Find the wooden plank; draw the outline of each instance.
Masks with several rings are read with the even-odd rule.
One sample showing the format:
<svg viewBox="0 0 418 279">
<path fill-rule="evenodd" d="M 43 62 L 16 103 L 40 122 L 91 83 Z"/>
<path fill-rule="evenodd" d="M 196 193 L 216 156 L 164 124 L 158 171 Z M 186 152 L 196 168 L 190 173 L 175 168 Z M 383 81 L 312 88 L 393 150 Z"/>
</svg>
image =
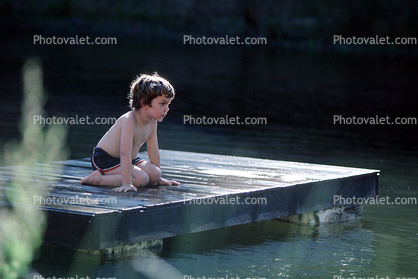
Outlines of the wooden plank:
<svg viewBox="0 0 418 279">
<path fill-rule="evenodd" d="M 378 194 L 379 180 L 379 171 L 354 168 L 320 165 L 250 158 L 176 151 L 161 150 L 161 167 L 165 177 L 180 181 L 180 186 L 156 186 L 138 189 L 138 192 L 119 193 L 111 192 L 112 188 L 81 185 L 77 182 L 89 174 L 91 170 L 89 159 L 71 160 L 35 166 L 29 170 L 30 177 L 46 184 L 49 193 L 41 207 L 48 215 L 48 226 L 45 238 L 46 244 L 89 250 L 97 250 L 201 231 L 283 217 L 342 206 L 333 202 L 334 195 L 340 195 L 344 197 L 373 197 Z M 20 177 L 15 167 L 5 167 L 0 169 L 0 187 L 7 188 L 12 175 Z M 48 175 L 48 169 L 52 172 L 60 166 L 64 167 L 61 175 Z M 246 199 L 252 199 L 267 202 L 262 204 L 245 204 Z M 33 206 L 35 201 L 27 199 L 21 202 L 28 206 Z M 41 169 L 47 170 L 46 174 L 38 174 Z M 11 195 L 19 195 L 18 191 L 10 191 Z M 147 155 L 143 152 L 138 155 L 146 159 Z M 232 199 L 236 200 L 234 204 L 226 202 Z M 31 187 L 29 179 L 26 183 Z"/>
</svg>

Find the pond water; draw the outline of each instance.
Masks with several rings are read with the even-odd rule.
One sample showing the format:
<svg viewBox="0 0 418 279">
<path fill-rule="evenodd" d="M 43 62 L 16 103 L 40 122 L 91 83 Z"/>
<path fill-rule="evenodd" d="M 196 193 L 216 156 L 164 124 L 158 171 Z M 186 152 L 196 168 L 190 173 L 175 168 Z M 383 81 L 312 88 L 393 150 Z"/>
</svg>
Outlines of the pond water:
<svg viewBox="0 0 418 279">
<path fill-rule="evenodd" d="M 93 46 L 33 45 L 30 36 L 9 39 L 0 45 L 0 86 L 1 102 L 0 143 L 19 138 L 18 124 L 22 99 L 21 71 L 24 61 L 31 56 L 38 56 L 43 63 L 44 83 L 48 96 L 45 110 L 48 116 L 85 117 L 117 117 L 127 110 L 127 95 L 130 83 L 137 74 L 157 72 L 172 82 L 177 92 L 167 117 L 159 126 L 160 149 L 179 150 L 377 169 L 381 170 L 380 197 L 388 197 L 392 203 L 397 198 L 418 198 L 418 147 L 418 125 L 353 125 L 334 124 L 334 118 L 340 116 L 349 121 L 356 117 L 390 117 L 392 122 L 397 117 L 418 117 L 418 70 L 416 58 L 405 56 L 344 55 L 284 50 L 272 47 L 258 47 L 185 45 L 168 42 L 161 38 L 120 38 L 117 45 Z M 132 253 L 116 259 L 99 258 L 63 250 L 43 249 L 33 267 L 45 277 L 74 276 L 96 278 L 178 278 L 210 278 L 325 278 L 370 277 L 377 278 L 418 277 L 418 208 L 416 204 L 365 205 L 362 218 L 354 221 L 316 226 L 309 226 L 269 221 L 167 239 L 162 251 Z M 109 125 L 70 125 L 67 145 L 71 158 L 87 157 Z M 184 117 L 226 117 L 260 117 L 267 120 L 267 124 L 253 125 L 191 125 L 184 122 Z"/>
</svg>

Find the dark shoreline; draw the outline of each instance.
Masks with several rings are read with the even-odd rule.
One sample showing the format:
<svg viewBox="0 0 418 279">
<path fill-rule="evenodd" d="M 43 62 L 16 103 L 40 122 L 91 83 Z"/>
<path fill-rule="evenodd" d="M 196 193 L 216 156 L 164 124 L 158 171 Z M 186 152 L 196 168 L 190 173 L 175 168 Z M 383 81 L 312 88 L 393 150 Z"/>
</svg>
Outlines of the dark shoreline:
<svg viewBox="0 0 418 279">
<path fill-rule="evenodd" d="M 394 57 L 399 56 L 418 56 L 418 45 L 333 44 L 333 35 L 339 35 L 345 38 L 359 37 L 370 38 L 378 37 L 383 38 L 390 37 L 392 43 L 396 37 L 418 37 L 418 1 L 385 1 L 364 3 L 357 1 L 323 2 L 314 2 L 302 1 L 297 4 L 291 1 L 285 1 L 280 4 L 271 2 L 257 3 L 250 1 L 231 1 L 231 6 L 222 11 L 220 3 L 216 2 L 204 13 L 204 5 L 195 3 L 191 0 L 183 3 L 189 3 L 190 8 L 163 9 L 165 1 L 168 6 L 174 1 L 166 0 L 148 13 L 149 4 L 147 0 L 139 6 L 129 1 L 114 3 L 106 9 L 87 1 L 83 4 L 69 0 L 52 2 L 47 0 L 40 8 L 30 1 L 26 6 L 3 0 L 0 4 L 0 37 L 7 38 L 37 34 L 44 36 L 90 36 L 133 37 L 128 40 L 151 40 L 178 45 L 183 45 L 183 35 L 191 35 L 195 37 L 245 37 L 266 38 L 267 45 L 247 45 L 242 47 L 252 48 L 256 47 L 315 52 L 357 55 L 374 55 Z"/>
</svg>

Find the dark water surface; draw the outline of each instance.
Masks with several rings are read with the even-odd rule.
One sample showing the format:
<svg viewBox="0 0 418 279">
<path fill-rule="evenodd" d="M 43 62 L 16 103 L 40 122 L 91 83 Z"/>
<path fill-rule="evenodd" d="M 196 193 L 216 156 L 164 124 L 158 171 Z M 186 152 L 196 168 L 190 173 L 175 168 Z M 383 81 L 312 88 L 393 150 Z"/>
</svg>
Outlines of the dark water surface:
<svg viewBox="0 0 418 279">
<path fill-rule="evenodd" d="M 22 98 L 21 71 L 24 61 L 34 54 L 42 60 L 48 101 L 45 106 L 46 116 L 88 117 L 117 117 L 127 110 L 127 95 L 130 83 L 137 74 L 156 71 L 171 81 L 177 91 L 168 116 L 159 126 L 160 149 L 168 149 L 359 167 L 381 170 L 381 197 L 388 197 L 392 203 L 397 198 L 418 198 L 418 165 L 417 154 L 418 125 L 333 125 L 334 114 L 346 117 L 390 117 L 392 122 L 397 117 L 418 117 L 418 74 L 417 59 L 410 57 L 380 57 L 294 52 L 270 48 L 195 46 L 167 43 L 160 39 L 123 41 L 117 45 L 99 46 L 58 46 L 32 45 L 30 37 L 10 40 L 0 45 L 0 143 L 20 137 L 17 128 Z M 361 219 L 349 222 L 316 226 L 305 226 L 271 221 L 172 238 L 166 241 L 163 251 L 151 256 L 145 252 L 129 255 L 116 260 L 103 259 L 64 251 L 44 250 L 33 266 L 46 277 L 72 275 L 106 278 L 175 278 L 176 272 L 196 278 L 201 277 L 301 278 L 372 277 L 418 277 L 418 204 L 388 204 L 384 205 L 366 205 Z M 68 146 L 71 158 L 87 157 L 109 125 L 73 125 L 69 127 Z M 191 125 L 182 123 L 185 115 L 196 117 L 264 117 L 268 122 L 263 125 Z"/>
</svg>

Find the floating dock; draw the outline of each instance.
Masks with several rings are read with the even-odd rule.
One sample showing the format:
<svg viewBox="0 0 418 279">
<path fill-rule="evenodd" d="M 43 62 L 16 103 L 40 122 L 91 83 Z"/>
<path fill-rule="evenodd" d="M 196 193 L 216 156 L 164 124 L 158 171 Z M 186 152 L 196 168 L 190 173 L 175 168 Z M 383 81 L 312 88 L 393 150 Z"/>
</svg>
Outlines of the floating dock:
<svg viewBox="0 0 418 279">
<path fill-rule="evenodd" d="M 34 198 L 40 200 L 42 210 L 47 213 L 48 224 L 44 238 L 44 244 L 82 250 L 114 252 L 125 247 L 146 247 L 158 244 L 165 238 L 191 233 L 271 219 L 286 218 L 293 220 L 307 218 L 308 222 L 313 221 L 322 221 L 320 212 L 329 210 L 338 215 L 351 210 L 358 215 L 358 206 L 352 207 L 351 198 L 374 198 L 378 195 L 379 183 L 379 171 L 363 169 L 229 156 L 165 150 L 161 150 L 161 167 L 164 177 L 180 182 L 180 186 L 155 186 L 147 188 L 138 188 L 138 192 L 117 193 L 112 191 L 112 187 L 99 187 L 80 185 L 78 181 L 92 172 L 89 158 L 48 163 L 47 167 L 56 168 L 60 165 L 64 165 L 61 177 L 37 177 L 36 166 L 29 170 L 36 180 L 43 179 L 50 189 L 47 196 Z M 4 184 L 13 167 L 0 168 L 0 183 Z M 140 152 L 139 157 L 147 159 L 147 152 Z M 36 201 L 28 201 L 28 206 L 34 205 Z"/>
</svg>

